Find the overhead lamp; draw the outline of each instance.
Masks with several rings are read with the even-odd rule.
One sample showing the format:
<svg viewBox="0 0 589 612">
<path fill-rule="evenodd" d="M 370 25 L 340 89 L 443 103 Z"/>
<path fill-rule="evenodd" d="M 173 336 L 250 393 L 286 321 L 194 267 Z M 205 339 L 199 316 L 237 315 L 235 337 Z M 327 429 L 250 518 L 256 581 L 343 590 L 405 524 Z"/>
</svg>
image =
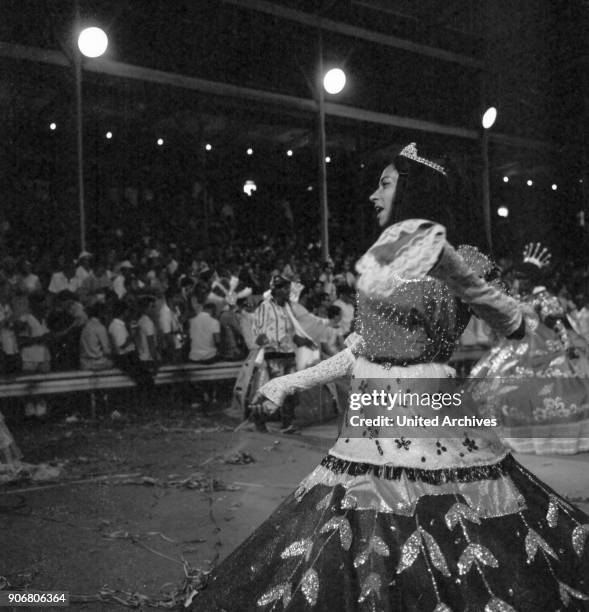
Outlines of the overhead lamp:
<svg viewBox="0 0 589 612">
<path fill-rule="evenodd" d="M 557 189 L 557 184 L 553 183 L 551 187 L 553 191 L 556 191 Z"/>
<path fill-rule="evenodd" d="M 164 140 L 162 138 L 158 138 L 157 140 L 157 144 L 158 146 L 162 146 L 164 144 Z"/>
<path fill-rule="evenodd" d="M 53 123 L 50 123 L 49 128 L 51 131 L 55 131 L 57 127 L 57 124 L 55 122 L 51 122 Z"/>
<path fill-rule="evenodd" d="M 293 151 L 289 149 L 290 150 L 287 150 L 286 154 L 288 157 L 292 157 L 293 155 Z"/>
<path fill-rule="evenodd" d="M 497 208 L 497 215 L 503 218 L 507 218 L 509 214 L 509 209 L 505 206 L 501 206 Z"/>
<path fill-rule="evenodd" d="M 252 148 L 248 148 L 246 152 L 246 153 L 248 153 L 246 154 L 251 156 L 253 154 L 253 150 Z"/>
<path fill-rule="evenodd" d="M 488 129 L 492 127 L 496 120 L 497 116 L 497 111 L 496 107 L 492 106 L 485 111 L 482 117 L 482 126 L 484 129 Z"/>
<path fill-rule="evenodd" d="M 108 131 L 105 135 L 106 139 L 112 139 L 113 135 L 111 131 Z"/>
<path fill-rule="evenodd" d="M 205 146 L 205 150 L 207 151 L 211 151 L 212 149 L 212 145 L 208 143 Z"/>
<path fill-rule="evenodd" d="M 257 187 L 254 181 L 252 180 L 246 180 L 243 187 L 243 192 L 249 197 L 251 197 L 252 193 L 256 191 Z"/>
<path fill-rule="evenodd" d="M 81 31 L 78 38 L 78 47 L 81 53 L 85 56 L 91 58 L 99 57 L 104 54 L 108 46 L 108 38 L 105 32 L 100 27 L 88 27 Z"/>
<path fill-rule="evenodd" d="M 530 179 L 528 179 L 526 184 L 531 187 L 533 185 L 533 181 Z"/>
<path fill-rule="evenodd" d="M 330 156 L 326 156 L 325 158 L 325 162 L 328 163 L 332 162 L 331 161 L 331 157 Z"/>
<path fill-rule="evenodd" d="M 346 82 L 346 77 L 345 73 L 342 69 L 338 68 L 332 68 L 324 74 L 323 85 L 328 94 L 337 94 L 341 92 L 345 86 Z"/>
<path fill-rule="evenodd" d="M 509 177 L 507 176 L 503 176 L 503 182 L 507 183 L 508 181 L 509 183 Z"/>
</svg>

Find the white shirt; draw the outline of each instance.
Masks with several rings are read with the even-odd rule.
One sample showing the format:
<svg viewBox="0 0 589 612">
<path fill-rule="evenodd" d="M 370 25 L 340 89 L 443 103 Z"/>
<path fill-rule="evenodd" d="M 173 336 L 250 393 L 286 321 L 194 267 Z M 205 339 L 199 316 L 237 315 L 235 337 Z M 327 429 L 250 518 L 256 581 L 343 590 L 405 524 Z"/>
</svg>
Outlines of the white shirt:
<svg viewBox="0 0 589 612">
<path fill-rule="evenodd" d="M 91 273 L 82 266 L 80 264 L 76 269 L 76 270 L 75 274 L 79 281 L 80 281 L 80 285 L 90 274 Z"/>
<path fill-rule="evenodd" d="M 37 362 L 35 363 L 45 362 L 50 360 L 50 353 L 48 347 L 43 344 L 35 344 L 21 348 L 21 357 L 24 362 Z M 44 320 L 40 321 L 30 312 L 19 317 L 21 321 L 27 324 L 27 330 L 21 334 L 30 338 L 42 337 L 49 332 Z"/>
<path fill-rule="evenodd" d="M 142 315 L 138 322 L 138 338 L 137 340 L 138 344 L 137 348 L 139 359 L 142 361 L 152 361 L 153 357 L 149 348 L 148 338 L 156 335 L 156 331 L 155 326 L 150 317 L 146 315 Z"/>
<path fill-rule="evenodd" d="M 125 285 L 125 278 L 122 274 L 115 277 L 112 282 L 112 289 L 117 295 L 119 299 L 122 299 L 127 292 Z"/>
<path fill-rule="evenodd" d="M 160 330 L 163 334 L 168 334 L 180 331 L 181 327 L 176 313 L 164 302 L 160 309 L 158 319 Z"/>
<path fill-rule="evenodd" d="M 22 283 L 24 287 L 28 293 L 33 293 L 42 289 L 40 280 L 38 276 L 32 273 L 31 273 L 22 279 Z"/>
<path fill-rule="evenodd" d="M 190 320 L 190 335 L 191 347 L 189 359 L 193 361 L 198 361 L 210 359 L 217 354 L 217 348 L 214 339 L 214 334 L 220 334 L 220 323 L 207 312 L 203 310 L 197 315 Z"/>
<path fill-rule="evenodd" d="M 115 317 L 110 324 L 108 330 L 115 352 L 120 355 L 132 352 L 136 348 L 133 342 L 129 343 L 125 348 L 122 348 L 129 337 L 129 332 L 124 321 Z"/>
<path fill-rule="evenodd" d="M 74 293 L 77 292 L 81 285 L 81 281 L 75 276 L 70 279 L 68 279 L 62 270 L 57 272 L 53 273 L 49 284 L 48 291 L 52 293 L 57 294 L 64 290 L 68 290 Z"/>
</svg>

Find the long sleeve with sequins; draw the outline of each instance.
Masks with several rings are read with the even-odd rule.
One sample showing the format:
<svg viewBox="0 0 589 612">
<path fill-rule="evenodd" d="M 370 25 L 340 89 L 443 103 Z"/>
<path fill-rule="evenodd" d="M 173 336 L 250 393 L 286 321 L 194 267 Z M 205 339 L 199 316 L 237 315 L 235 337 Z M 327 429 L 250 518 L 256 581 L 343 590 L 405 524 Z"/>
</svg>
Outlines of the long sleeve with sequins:
<svg viewBox="0 0 589 612">
<path fill-rule="evenodd" d="M 348 348 L 310 368 L 271 380 L 260 388 L 260 393 L 277 405 L 281 406 L 288 395 L 330 382 L 338 378 L 350 374 L 355 359 L 352 350 Z"/>
<path fill-rule="evenodd" d="M 439 259 L 429 275 L 444 282 L 449 288 L 460 300 L 469 305 L 473 312 L 487 322 L 496 331 L 506 336 L 514 334 L 522 324 L 522 315 L 520 306 L 518 302 L 481 278 L 475 271 L 470 268 L 452 246 L 446 243 Z"/>
</svg>

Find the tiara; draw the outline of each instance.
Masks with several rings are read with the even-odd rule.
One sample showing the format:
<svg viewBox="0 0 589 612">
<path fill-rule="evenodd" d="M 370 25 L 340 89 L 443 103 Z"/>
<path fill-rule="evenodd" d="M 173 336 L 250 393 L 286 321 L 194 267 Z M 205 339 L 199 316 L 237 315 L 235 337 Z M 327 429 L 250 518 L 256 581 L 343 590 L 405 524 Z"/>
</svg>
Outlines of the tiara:
<svg viewBox="0 0 589 612">
<path fill-rule="evenodd" d="M 418 155 L 416 143 L 411 143 L 404 147 L 398 155 L 402 156 L 429 167 L 445 176 L 446 176 L 446 172 L 444 167 Z"/>
<path fill-rule="evenodd" d="M 540 243 L 530 243 L 525 246 L 523 252 L 523 262 L 532 264 L 540 269 L 549 265 L 551 260 L 551 254 L 549 250 Z"/>
</svg>

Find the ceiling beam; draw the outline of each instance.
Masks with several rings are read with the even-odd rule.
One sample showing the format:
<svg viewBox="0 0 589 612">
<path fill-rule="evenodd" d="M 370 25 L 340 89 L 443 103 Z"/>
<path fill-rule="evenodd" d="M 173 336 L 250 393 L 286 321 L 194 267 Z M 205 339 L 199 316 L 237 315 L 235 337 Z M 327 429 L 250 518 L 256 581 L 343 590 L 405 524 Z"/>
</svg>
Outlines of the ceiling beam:
<svg viewBox="0 0 589 612">
<path fill-rule="evenodd" d="M 264 13 L 280 18 L 290 20 L 308 26 L 333 32 L 385 46 L 393 47 L 421 55 L 458 64 L 475 69 L 484 69 L 484 62 L 472 57 L 438 48 L 413 42 L 408 40 L 325 18 L 319 16 L 274 4 L 265 0 L 220 0 L 221 2 Z"/>
<path fill-rule="evenodd" d="M 254 101 L 292 110 L 315 114 L 319 111 L 315 100 L 276 93 L 152 69 L 100 58 L 98 59 L 84 59 L 83 66 L 84 71 L 187 89 L 208 94 Z M 471 140 L 478 140 L 481 136 L 477 130 L 445 125 L 434 122 L 371 111 L 364 109 L 328 102 L 325 106 L 326 115 L 399 128 L 446 135 Z M 39 62 L 69 68 L 70 63 L 64 54 L 58 51 L 48 50 L 9 43 L 0 42 L 0 57 Z M 547 151 L 557 149 L 554 145 L 541 141 L 491 133 L 490 138 L 500 143 L 523 148 Z"/>
</svg>

